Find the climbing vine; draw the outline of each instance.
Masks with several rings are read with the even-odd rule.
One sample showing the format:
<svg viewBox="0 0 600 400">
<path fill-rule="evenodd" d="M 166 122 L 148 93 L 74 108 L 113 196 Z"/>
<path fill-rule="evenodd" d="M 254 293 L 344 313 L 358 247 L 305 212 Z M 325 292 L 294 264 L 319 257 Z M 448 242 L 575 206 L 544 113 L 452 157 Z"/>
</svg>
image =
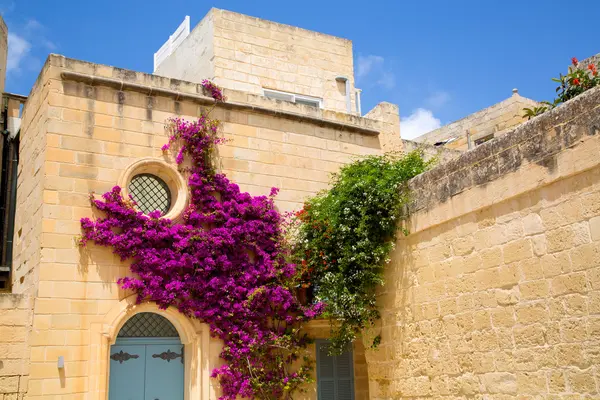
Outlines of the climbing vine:
<svg viewBox="0 0 600 400">
<path fill-rule="evenodd" d="M 124 198 L 120 187 L 115 187 L 99 199 L 92 198 L 92 205 L 104 214 L 97 219 L 82 218 L 82 245 L 90 242 L 111 248 L 123 260 L 130 260 L 131 276 L 120 278 L 119 285 L 136 293 L 138 302 L 150 300 L 165 308 L 172 306 L 187 316 L 197 318 L 209 324 L 212 335 L 221 339 L 224 344 L 220 356 L 226 363 L 213 371 L 212 376 L 220 381 L 223 399 L 235 399 L 239 397 L 269 399 L 290 399 L 292 393 L 311 380 L 311 359 L 304 350 L 311 339 L 300 330 L 302 324 L 320 315 L 325 307 L 319 302 L 306 306 L 299 302 L 292 287 L 297 273 L 295 266 L 289 262 L 282 229 L 283 218 L 275 209 L 273 199 L 278 192 L 274 187 L 269 196 L 254 196 L 240 191 L 239 187 L 211 167 L 210 154 L 222 140 L 218 135 L 219 122 L 209 117 L 207 113 L 194 122 L 176 118 L 169 122 L 170 136 L 162 151 L 178 148 L 176 161 L 189 177 L 190 200 L 179 224 L 161 217 L 159 210 L 145 215 L 137 209 L 133 198 Z M 222 92 L 208 80 L 201 84 L 217 102 L 224 100 Z M 189 167 L 182 168 L 185 157 L 189 157 Z"/>
<path fill-rule="evenodd" d="M 317 300 L 326 304 L 325 315 L 332 320 L 332 344 L 330 348 L 333 353 L 340 353 L 366 328 L 370 327 L 379 317 L 375 293 L 376 288 L 383 283 L 383 269 L 394 246 L 396 235 L 401 221 L 405 215 L 405 207 L 410 199 L 406 181 L 428 169 L 433 162 L 424 160 L 420 151 L 416 150 L 401 157 L 389 154 L 381 156 L 371 156 L 342 167 L 339 173 L 334 175 L 331 188 L 307 201 L 302 210 L 296 213 L 295 235 L 297 244 L 293 254 L 302 272 L 303 286 L 312 287 Z M 381 338 L 376 335 L 371 346 L 376 346 Z"/>
</svg>

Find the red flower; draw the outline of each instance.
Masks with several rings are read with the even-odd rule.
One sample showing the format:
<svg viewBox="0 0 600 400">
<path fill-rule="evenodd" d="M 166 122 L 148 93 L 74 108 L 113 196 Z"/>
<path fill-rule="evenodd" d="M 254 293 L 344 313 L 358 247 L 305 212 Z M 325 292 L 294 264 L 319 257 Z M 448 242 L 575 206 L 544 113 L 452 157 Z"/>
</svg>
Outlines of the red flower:
<svg viewBox="0 0 600 400">
<path fill-rule="evenodd" d="M 572 83 L 575 85 L 579 85 L 580 83 L 579 79 L 578 78 L 574 78 L 576 79 L 573 79 Z"/>
<path fill-rule="evenodd" d="M 590 63 L 591 64 L 588 64 L 587 68 L 592 71 L 593 71 L 597 68 L 596 67 L 594 64 Z"/>
<path fill-rule="evenodd" d="M 577 58 L 575 57 L 574 56 L 571 60 L 573 65 L 576 66 L 578 63 L 579 62 Z"/>
<path fill-rule="evenodd" d="M 592 71 L 592 75 L 595 76 L 599 75 L 598 74 L 598 72 L 599 71 L 596 70 Z"/>
</svg>

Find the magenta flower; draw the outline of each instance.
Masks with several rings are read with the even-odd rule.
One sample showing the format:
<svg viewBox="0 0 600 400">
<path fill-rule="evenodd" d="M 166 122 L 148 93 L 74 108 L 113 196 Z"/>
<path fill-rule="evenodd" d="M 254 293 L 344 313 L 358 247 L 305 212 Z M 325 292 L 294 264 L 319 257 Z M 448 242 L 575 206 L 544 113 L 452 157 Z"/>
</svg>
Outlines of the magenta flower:
<svg viewBox="0 0 600 400">
<path fill-rule="evenodd" d="M 268 196 L 253 196 L 242 191 L 224 175 L 213 172 L 209 159 L 211 151 L 224 140 L 216 135 L 218 122 L 202 116 L 196 121 L 187 121 L 177 118 L 171 120 L 169 142 L 161 148 L 166 151 L 176 141 L 181 144 L 175 160 L 180 165 L 186 156 L 191 159 L 188 182 L 190 201 L 180 224 L 161 217 L 158 211 L 145 215 L 134 208 L 130 199 L 124 200 L 118 186 L 103 195 L 101 200 L 92 200 L 93 206 L 104 213 L 104 217 L 94 220 L 82 218 L 82 243 L 92 242 L 97 245 L 110 247 L 123 260 L 130 260 L 131 275 L 118 280 L 121 286 L 136 292 L 138 302 L 150 300 L 164 308 L 173 306 L 188 317 L 198 318 L 210 326 L 211 334 L 223 340 L 223 349 L 220 355 L 226 364 L 212 371 L 212 376 L 220 381 L 223 399 L 251 398 L 268 393 L 270 398 L 281 398 L 310 378 L 310 362 L 301 362 L 301 351 L 311 340 L 298 329 L 301 323 L 322 315 L 324 304 L 302 306 L 286 283 L 295 273 L 295 266 L 286 262 L 286 255 L 283 244 L 282 217 L 275 209 L 273 198 L 278 192 L 274 187 Z"/>
</svg>

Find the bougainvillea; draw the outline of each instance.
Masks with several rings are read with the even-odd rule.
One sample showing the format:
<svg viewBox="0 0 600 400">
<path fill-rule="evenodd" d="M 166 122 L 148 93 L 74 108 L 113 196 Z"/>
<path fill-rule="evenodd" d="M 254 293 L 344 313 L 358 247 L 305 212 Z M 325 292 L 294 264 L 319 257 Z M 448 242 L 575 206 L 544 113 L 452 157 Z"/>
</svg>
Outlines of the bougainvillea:
<svg viewBox="0 0 600 400">
<path fill-rule="evenodd" d="M 92 201 L 93 206 L 104 213 L 103 217 L 94 220 L 82 218 L 82 244 L 89 242 L 109 247 L 124 260 L 130 260 L 132 275 L 118 280 L 121 286 L 136 293 L 138 301 L 153 301 L 163 308 L 173 306 L 187 316 L 197 318 L 209 324 L 212 335 L 221 339 L 224 345 L 220 356 L 226 363 L 212 372 L 212 376 L 220 380 L 223 400 L 239 397 L 271 399 L 291 398 L 291 393 L 310 380 L 311 360 L 304 352 L 310 338 L 300 330 L 301 324 L 320 315 L 323 309 L 322 303 L 305 306 L 299 303 L 291 286 L 296 273 L 295 266 L 287 262 L 282 229 L 282 217 L 274 207 L 273 198 L 278 191 L 274 188 L 269 196 L 254 196 L 243 192 L 223 174 L 216 173 L 210 163 L 210 153 L 221 140 L 217 134 L 219 123 L 203 114 L 197 121 L 170 120 L 170 142 L 163 147 L 164 152 L 179 145 L 176 161 L 181 166 L 187 156 L 191 165 L 184 170 L 188 176 L 189 203 L 179 223 L 163 218 L 158 210 L 146 215 L 136 209 L 133 199 L 124 198 L 119 187 Z M 223 99 L 221 91 L 212 84 L 202 84 L 217 102 Z"/>
<path fill-rule="evenodd" d="M 226 100 L 226 99 L 223 93 L 219 87 L 212 82 L 206 79 L 204 79 L 201 83 L 202 86 L 205 92 L 209 93 L 212 98 L 219 102 L 222 102 Z"/>
</svg>

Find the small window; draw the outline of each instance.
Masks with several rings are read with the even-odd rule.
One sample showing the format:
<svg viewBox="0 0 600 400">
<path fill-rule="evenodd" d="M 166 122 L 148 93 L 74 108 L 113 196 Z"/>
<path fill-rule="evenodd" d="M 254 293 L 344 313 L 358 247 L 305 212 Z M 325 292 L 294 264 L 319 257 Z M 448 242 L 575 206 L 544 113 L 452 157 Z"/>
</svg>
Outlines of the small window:
<svg viewBox="0 0 600 400">
<path fill-rule="evenodd" d="M 264 90 L 264 93 L 265 97 L 272 99 L 286 101 L 290 102 L 294 102 L 294 95 L 292 94 L 277 91 L 269 90 Z"/>
<path fill-rule="evenodd" d="M 353 351 L 349 350 L 337 356 L 329 356 L 328 341 L 317 341 L 317 380 L 318 400 L 354 400 L 354 382 L 353 359 Z"/>
<path fill-rule="evenodd" d="M 315 97 L 308 96 L 296 94 L 273 90 L 268 89 L 264 89 L 263 92 L 265 97 L 272 99 L 286 101 L 298 104 L 301 104 L 317 108 L 322 108 L 322 99 Z"/>
<path fill-rule="evenodd" d="M 297 96 L 295 101 L 297 104 L 301 104 L 310 106 L 318 108 L 320 108 L 320 102 L 317 100 L 310 99 L 306 98 L 301 98 Z"/>
<path fill-rule="evenodd" d="M 136 314 L 128 320 L 118 333 L 118 338 L 131 337 L 178 337 L 179 335 L 176 329 L 169 320 L 158 314 L 150 312 L 143 312 Z"/>
<path fill-rule="evenodd" d="M 134 176 L 129 183 L 128 188 L 130 194 L 140 210 L 146 214 L 158 210 L 164 215 L 171 209 L 171 193 L 167 184 L 160 178 L 151 174 L 140 174 Z"/>
<path fill-rule="evenodd" d="M 494 138 L 494 134 L 490 134 L 490 135 L 485 136 L 475 140 L 475 145 L 477 146 L 482 144 Z"/>
</svg>

